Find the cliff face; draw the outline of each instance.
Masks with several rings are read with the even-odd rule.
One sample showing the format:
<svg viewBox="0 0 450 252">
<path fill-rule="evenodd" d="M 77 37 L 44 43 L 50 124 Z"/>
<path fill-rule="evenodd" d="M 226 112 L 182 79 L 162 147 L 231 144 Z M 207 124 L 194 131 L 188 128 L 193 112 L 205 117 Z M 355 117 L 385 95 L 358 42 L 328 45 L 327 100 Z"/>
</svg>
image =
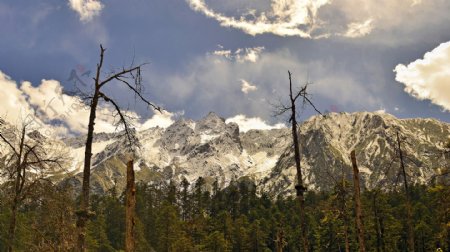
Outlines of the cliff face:
<svg viewBox="0 0 450 252">
<path fill-rule="evenodd" d="M 244 133 L 240 132 L 237 124 L 227 123 L 213 112 L 198 121 L 182 119 L 165 129 L 153 128 L 135 133 L 139 146 L 135 158 L 136 180 L 153 183 L 173 180 L 179 182 L 185 177 L 191 184 L 201 176 L 210 184 L 217 179 L 221 187 L 227 186 L 231 181 L 243 178 L 253 180 L 259 188 L 273 195 L 293 193 L 296 175 L 290 129 L 252 130 Z M 413 181 L 419 183 L 428 183 L 433 176 L 449 164 L 442 152 L 450 134 L 450 125 L 431 119 L 398 119 L 388 114 L 360 112 L 351 114 L 345 113 L 330 113 L 326 117 L 316 116 L 304 122 L 300 128 L 301 153 L 305 182 L 309 190 L 330 190 L 342 174 L 350 179 L 351 173 L 350 152 L 355 148 L 362 178 L 362 186 L 369 189 L 378 186 L 389 188 L 398 183 L 399 161 L 397 153 L 395 133 L 400 129 L 402 140 L 402 148 L 406 156 L 405 160 L 408 172 Z M 94 152 L 92 172 L 92 190 L 97 193 L 103 193 L 115 185 L 120 189 L 125 185 L 126 163 L 129 158 L 124 140 L 117 137 L 118 134 L 109 134 L 101 133 L 94 136 Z M 84 155 L 84 137 L 64 139 L 63 143 L 70 154 L 72 162 L 67 168 L 64 181 L 76 187 L 81 186 L 81 174 Z"/>
</svg>

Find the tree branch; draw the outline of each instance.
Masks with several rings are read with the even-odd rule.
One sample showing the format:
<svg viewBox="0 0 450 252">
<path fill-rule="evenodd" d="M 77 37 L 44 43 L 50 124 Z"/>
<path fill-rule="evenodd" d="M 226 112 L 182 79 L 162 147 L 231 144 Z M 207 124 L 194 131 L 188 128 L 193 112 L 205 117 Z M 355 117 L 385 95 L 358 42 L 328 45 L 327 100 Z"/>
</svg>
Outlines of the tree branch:
<svg viewBox="0 0 450 252">
<path fill-rule="evenodd" d="M 161 107 L 157 106 L 149 101 L 141 95 L 141 93 L 135 88 L 126 81 L 120 78 L 120 77 L 116 77 L 114 78 L 120 81 L 130 88 L 136 95 L 140 97 L 140 99 L 144 102 L 149 106 L 158 111 L 161 113 Z"/>
<path fill-rule="evenodd" d="M 114 107 L 120 118 L 119 123 L 122 123 L 124 126 L 125 132 L 127 136 L 130 146 L 131 147 L 133 142 L 128 124 L 125 116 L 122 112 L 118 104 L 113 100 L 105 95 L 104 93 L 100 92 L 99 95 L 101 97 L 107 102 L 111 103 Z"/>
<path fill-rule="evenodd" d="M 136 67 L 128 69 L 125 69 L 118 73 L 114 74 L 98 84 L 100 88 L 107 83 L 114 79 L 116 79 L 128 73 L 133 73 L 131 72 L 136 71 L 140 69 L 140 67 L 144 65 L 145 64 L 143 64 Z"/>
</svg>

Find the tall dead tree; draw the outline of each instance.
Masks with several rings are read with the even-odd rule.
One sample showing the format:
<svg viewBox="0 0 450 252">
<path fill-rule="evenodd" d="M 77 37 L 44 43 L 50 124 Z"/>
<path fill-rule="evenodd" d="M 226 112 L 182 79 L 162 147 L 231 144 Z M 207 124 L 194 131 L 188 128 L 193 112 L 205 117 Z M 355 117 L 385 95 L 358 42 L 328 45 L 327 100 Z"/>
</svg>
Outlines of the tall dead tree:
<svg viewBox="0 0 450 252">
<path fill-rule="evenodd" d="M 362 208 L 360 194 L 360 193 L 359 170 L 357 165 L 355 152 L 354 149 L 351 153 L 351 158 L 353 170 L 354 192 L 355 207 L 356 217 L 356 223 L 358 236 L 359 250 L 361 252 L 365 252 L 365 242 L 364 237 L 365 233 L 364 226 L 362 218 Z"/>
<path fill-rule="evenodd" d="M 347 211 L 347 192 L 345 175 L 344 170 L 344 166 L 342 169 L 341 181 L 340 196 L 340 214 L 342 218 L 344 226 L 343 228 L 344 234 L 344 238 L 345 250 L 346 252 L 350 252 L 349 233 L 349 223 Z"/>
<path fill-rule="evenodd" d="M 401 141 L 400 139 L 399 132 L 397 129 L 396 133 L 397 145 L 400 162 L 401 173 L 403 178 L 406 202 L 407 217 L 408 235 L 408 249 L 410 252 L 414 252 L 415 248 L 414 233 L 413 221 L 411 196 L 408 183 L 406 170 L 404 162 L 404 157 L 401 145 Z"/>
<path fill-rule="evenodd" d="M 25 199 L 27 199 L 46 177 L 58 168 L 61 168 L 64 161 L 63 155 L 56 150 L 47 150 L 44 146 L 44 140 L 40 139 L 41 135 L 36 131 L 33 138 L 29 136 L 34 134 L 29 132 L 30 125 L 25 121 L 19 130 L 15 128 L 9 131 L 5 130 L 0 131 L 0 139 L 9 149 L 9 153 L 6 164 L 8 180 L 7 184 L 11 191 L 12 199 L 10 204 L 11 216 L 10 214 L 7 242 L 7 251 L 13 251 L 14 245 L 17 222 L 17 213 L 19 208 Z"/>
<path fill-rule="evenodd" d="M 276 248 L 276 252 L 283 252 L 283 248 L 287 245 L 287 242 L 285 240 L 284 232 L 281 226 L 277 232 L 275 242 Z"/>
<path fill-rule="evenodd" d="M 132 65 L 128 68 L 122 68 L 122 70 L 112 73 L 101 81 L 101 76 L 104 59 L 104 54 L 105 50 L 100 44 L 100 60 L 97 65 L 96 72 L 94 79 L 94 90 L 92 95 L 83 95 L 90 107 L 90 112 L 88 126 L 88 131 L 86 141 L 85 155 L 83 172 L 82 189 L 80 197 L 80 206 L 77 212 L 78 248 L 79 251 L 86 251 L 86 228 L 87 222 L 92 214 L 89 209 L 90 183 L 90 175 L 92 152 L 92 143 L 93 141 L 96 112 L 100 99 L 114 107 L 116 115 L 119 119 L 118 124 L 123 126 L 125 134 L 132 148 L 134 140 L 126 114 L 122 111 L 118 103 L 104 93 L 103 88 L 108 84 L 114 81 L 121 83 L 133 93 L 138 98 L 150 107 L 157 111 L 161 112 L 161 108 L 152 103 L 143 97 L 141 69 L 143 65 L 134 66 Z"/>
<path fill-rule="evenodd" d="M 289 97 L 290 105 L 286 105 L 280 104 L 277 108 L 276 115 L 281 115 L 287 112 L 290 112 L 289 121 L 291 123 L 291 127 L 294 151 L 294 157 L 296 166 L 297 176 L 297 183 L 295 187 L 296 191 L 296 195 L 299 202 L 300 212 L 301 232 L 301 241 L 303 249 L 305 252 L 309 251 L 306 217 L 305 212 L 305 203 L 304 194 L 307 188 L 305 186 L 303 182 L 303 176 L 301 166 L 300 146 L 299 141 L 298 130 L 297 113 L 297 109 L 296 105 L 297 99 L 302 98 L 303 108 L 308 104 L 312 106 L 317 113 L 322 114 L 315 106 L 311 101 L 307 92 L 308 82 L 304 85 L 301 89 L 294 93 L 292 82 L 292 78 L 291 73 L 292 72 L 288 71 L 289 81 Z"/>
<path fill-rule="evenodd" d="M 130 160 L 127 164 L 127 172 L 126 195 L 126 219 L 125 250 L 127 252 L 135 252 L 135 217 L 136 197 L 135 178 L 133 166 L 133 160 Z"/>
</svg>

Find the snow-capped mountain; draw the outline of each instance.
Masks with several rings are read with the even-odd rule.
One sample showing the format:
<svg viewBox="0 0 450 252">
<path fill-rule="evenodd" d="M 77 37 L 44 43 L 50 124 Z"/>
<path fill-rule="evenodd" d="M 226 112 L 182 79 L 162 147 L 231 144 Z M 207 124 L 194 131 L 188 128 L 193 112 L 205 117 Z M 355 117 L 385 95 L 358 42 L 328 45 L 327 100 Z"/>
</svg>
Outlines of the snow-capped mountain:
<svg viewBox="0 0 450 252">
<path fill-rule="evenodd" d="M 156 183 L 172 180 L 179 182 L 185 177 L 192 184 L 201 176 L 210 184 L 217 179 L 221 187 L 227 186 L 231 181 L 246 178 L 254 181 L 260 189 L 275 195 L 280 194 L 293 193 L 296 175 L 290 128 L 241 132 L 237 123 L 225 123 L 224 119 L 213 113 L 210 113 L 199 121 L 180 119 L 167 128 L 153 128 L 134 133 L 138 141 L 134 158 L 137 181 Z M 448 156 L 442 154 L 450 135 L 450 125 L 433 119 L 398 119 L 386 113 L 360 113 L 332 113 L 325 116 L 315 116 L 304 122 L 300 128 L 300 136 L 302 164 L 306 186 L 311 190 L 329 190 L 343 173 L 349 180 L 351 175 L 350 151 L 356 150 L 363 187 L 370 188 L 378 186 L 392 187 L 398 183 L 399 163 L 396 145 L 396 133 L 399 129 L 407 168 L 411 179 L 419 183 L 427 183 L 444 167 L 449 167 Z M 124 139 L 115 134 L 99 133 L 94 136 L 91 183 L 93 192 L 102 193 L 114 186 L 123 188 L 125 181 L 126 162 L 131 158 Z M 63 139 L 73 161 L 66 171 L 64 183 L 69 183 L 76 187 L 81 185 L 85 137 Z"/>
</svg>

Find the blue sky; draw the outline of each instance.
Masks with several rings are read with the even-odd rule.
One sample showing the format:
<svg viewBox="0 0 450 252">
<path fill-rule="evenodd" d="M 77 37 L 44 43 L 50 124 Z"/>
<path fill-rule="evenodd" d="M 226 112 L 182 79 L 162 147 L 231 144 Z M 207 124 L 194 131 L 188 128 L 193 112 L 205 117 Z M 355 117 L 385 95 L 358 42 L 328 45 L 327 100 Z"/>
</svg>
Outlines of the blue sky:
<svg viewBox="0 0 450 252">
<path fill-rule="evenodd" d="M 23 81 L 28 81 L 37 89 L 46 80 L 55 80 L 67 91 L 73 90 L 73 82 L 68 81 L 71 71 L 76 70 L 80 75 L 94 68 L 97 62 L 100 42 L 106 49 L 106 65 L 108 70 L 128 65 L 134 57 L 136 62 L 149 62 L 144 71 L 145 95 L 171 112 L 198 120 L 212 110 L 226 118 L 241 114 L 247 117 L 257 117 L 272 125 L 281 119 L 273 118 L 271 104 L 287 97 L 287 69 L 293 73 L 295 83 L 299 85 L 308 80 L 312 82 L 311 91 L 314 101 L 322 111 L 369 111 L 384 110 L 398 117 L 431 117 L 450 122 L 450 94 L 450 73 L 445 69 L 450 67 L 450 2 L 445 0 L 370 0 L 362 2 L 354 0 L 232 0 L 228 1 L 210 0 L 131 0 L 127 1 L 69 0 L 45 0 L 39 1 L 5 0 L 0 2 L 0 71 L 9 82 L 17 85 L 18 93 L 29 103 L 32 98 L 21 86 Z M 116 83 L 108 88 L 108 93 L 146 119 L 154 113 L 138 103 Z M 84 75 L 84 82 L 92 85 L 91 79 Z M 311 115 L 313 111 L 307 110 L 303 117 Z"/>
</svg>

